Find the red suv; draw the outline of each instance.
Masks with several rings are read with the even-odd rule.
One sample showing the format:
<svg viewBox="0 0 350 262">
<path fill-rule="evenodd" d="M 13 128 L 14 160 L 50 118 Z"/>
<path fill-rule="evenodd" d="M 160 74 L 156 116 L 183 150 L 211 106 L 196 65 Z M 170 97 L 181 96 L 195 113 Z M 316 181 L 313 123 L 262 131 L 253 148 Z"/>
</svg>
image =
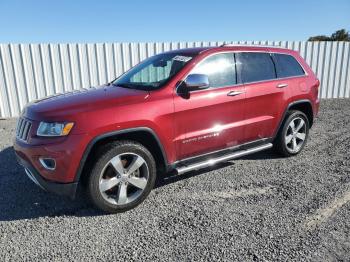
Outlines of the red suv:
<svg viewBox="0 0 350 262">
<path fill-rule="evenodd" d="M 224 45 L 219 47 L 194 48 L 172 51 L 156 55 L 145 60 L 112 82 L 99 87 L 48 97 L 27 105 L 19 118 L 14 146 L 17 157 L 29 177 L 38 185 L 48 191 L 74 198 L 79 184 L 86 189 L 93 203 L 99 208 L 108 212 L 122 212 L 137 206 L 147 197 L 154 185 L 157 175 L 172 171 L 178 174 L 210 166 L 222 161 L 232 159 L 273 147 L 284 156 L 297 155 L 305 145 L 309 130 L 319 109 L 319 82 L 314 73 L 297 52 L 281 48 L 257 46 Z"/>
</svg>

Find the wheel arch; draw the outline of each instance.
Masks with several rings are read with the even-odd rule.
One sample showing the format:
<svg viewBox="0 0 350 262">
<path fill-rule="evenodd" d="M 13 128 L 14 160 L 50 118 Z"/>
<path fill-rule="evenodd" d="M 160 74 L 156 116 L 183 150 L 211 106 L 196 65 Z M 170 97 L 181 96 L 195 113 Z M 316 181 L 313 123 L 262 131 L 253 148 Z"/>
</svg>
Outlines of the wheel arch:
<svg viewBox="0 0 350 262">
<path fill-rule="evenodd" d="M 278 127 L 275 132 L 274 134 L 274 138 L 276 137 L 279 131 L 283 125 L 284 120 L 285 121 L 287 114 L 288 111 L 293 110 L 298 110 L 302 112 L 307 116 L 309 123 L 309 125 L 310 129 L 313 124 L 314 118 L 312 104 L 310 100 L 306 99 L 300 99 L 302 100 L 297 100 L 290 103 L 289 103 L 284 112 L 279 123 Z"/>
<path fill-rule="evenodd" d="M 166 170 L 168 169 L 168 162 L 165 150 L 159 138 L 155 132 L 151 128 L 145 127 L 136 127 L 138 128 L 133 128 L 115 131 L 106 133 L 98 136 L 92 139 L 89 143 L 84 152 L 80 162 L 79 167 L 76 173 L 75 178 L 75 182 L 79 182 L 83 179 L 86 172 L 92 165 L 94 161 L 90 161 L 97 155 L 103 147 L 111 142 L 118 140 L 132 140 L 138 142 L 147 148 L 151 152 L 155 159 L 158 168 Z"/>
</svg>

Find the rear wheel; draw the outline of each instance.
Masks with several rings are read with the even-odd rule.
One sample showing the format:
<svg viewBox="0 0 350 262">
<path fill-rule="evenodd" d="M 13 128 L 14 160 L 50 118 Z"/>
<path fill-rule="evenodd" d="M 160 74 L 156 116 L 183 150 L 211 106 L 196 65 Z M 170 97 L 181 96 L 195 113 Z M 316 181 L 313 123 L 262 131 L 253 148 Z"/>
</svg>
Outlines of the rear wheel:
<svg viewBox="0 0 350 262">
<path fill-rule="evenodd" d="M 303 112 L 294 110 L 289 112 L 278 134 L 274 144 L 275 148 L 278 152 L 284 156 L 290 156 L 295 155 L 301 152 L 306 143 L 308 137 L 309 129 L 309 122 L 307 116 Z"/>
<path fill-rule="evenodd" d="M 147 197 L 154 185 L 156 176 L 156 167 L 154 159 L 150 152 L 146 148 L 140 144 L 132 141 L 120 141 L 108 145 L 94 166 L 89 176 L 88 191 L 90 197 L 95 206 L 107 212 L 113 213 L 126 211 L 137 206 Z"/>
</svg>

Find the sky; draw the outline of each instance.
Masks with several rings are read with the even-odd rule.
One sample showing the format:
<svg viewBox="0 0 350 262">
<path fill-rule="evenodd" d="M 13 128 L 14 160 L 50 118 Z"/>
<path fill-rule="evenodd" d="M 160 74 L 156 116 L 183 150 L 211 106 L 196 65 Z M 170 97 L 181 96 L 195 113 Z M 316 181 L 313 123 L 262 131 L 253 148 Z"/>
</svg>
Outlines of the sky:
<svg viewBox="0 0 350 262">
<path fill-rule="evenodd" d="M 303 0 L 270 0 L 260 1 L 246 0 L 242 1 L 226 0 L 144 0 L 112 1 L 96 0 L 70 0 L 45 1 L 39 0 L 23 1 L 13 0 L 0 0 L 0 43 L 53 43 L 100 42 L 151 42 L 174 41 L 228 41 L 251 40 L 306 40 L 310 36 L 322 34 L 329 35 L 335 31 L 342 28 L 350 31 L 350 0 Z"/>
</svg>

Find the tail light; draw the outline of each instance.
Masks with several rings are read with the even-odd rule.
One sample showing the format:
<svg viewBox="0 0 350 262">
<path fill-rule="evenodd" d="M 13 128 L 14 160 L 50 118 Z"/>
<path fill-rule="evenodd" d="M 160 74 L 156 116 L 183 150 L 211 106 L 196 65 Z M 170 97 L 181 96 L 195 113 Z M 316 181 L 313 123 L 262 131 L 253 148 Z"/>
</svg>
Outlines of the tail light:
<svg viewBox="0 0 350 262">
<path fill-rule="evenodd" d="M 319 79 L 316 79 L 316 82 L 312 87 L 315 97 L 318 97 L 319 93 L 320 82 Z"/>
</svg>

